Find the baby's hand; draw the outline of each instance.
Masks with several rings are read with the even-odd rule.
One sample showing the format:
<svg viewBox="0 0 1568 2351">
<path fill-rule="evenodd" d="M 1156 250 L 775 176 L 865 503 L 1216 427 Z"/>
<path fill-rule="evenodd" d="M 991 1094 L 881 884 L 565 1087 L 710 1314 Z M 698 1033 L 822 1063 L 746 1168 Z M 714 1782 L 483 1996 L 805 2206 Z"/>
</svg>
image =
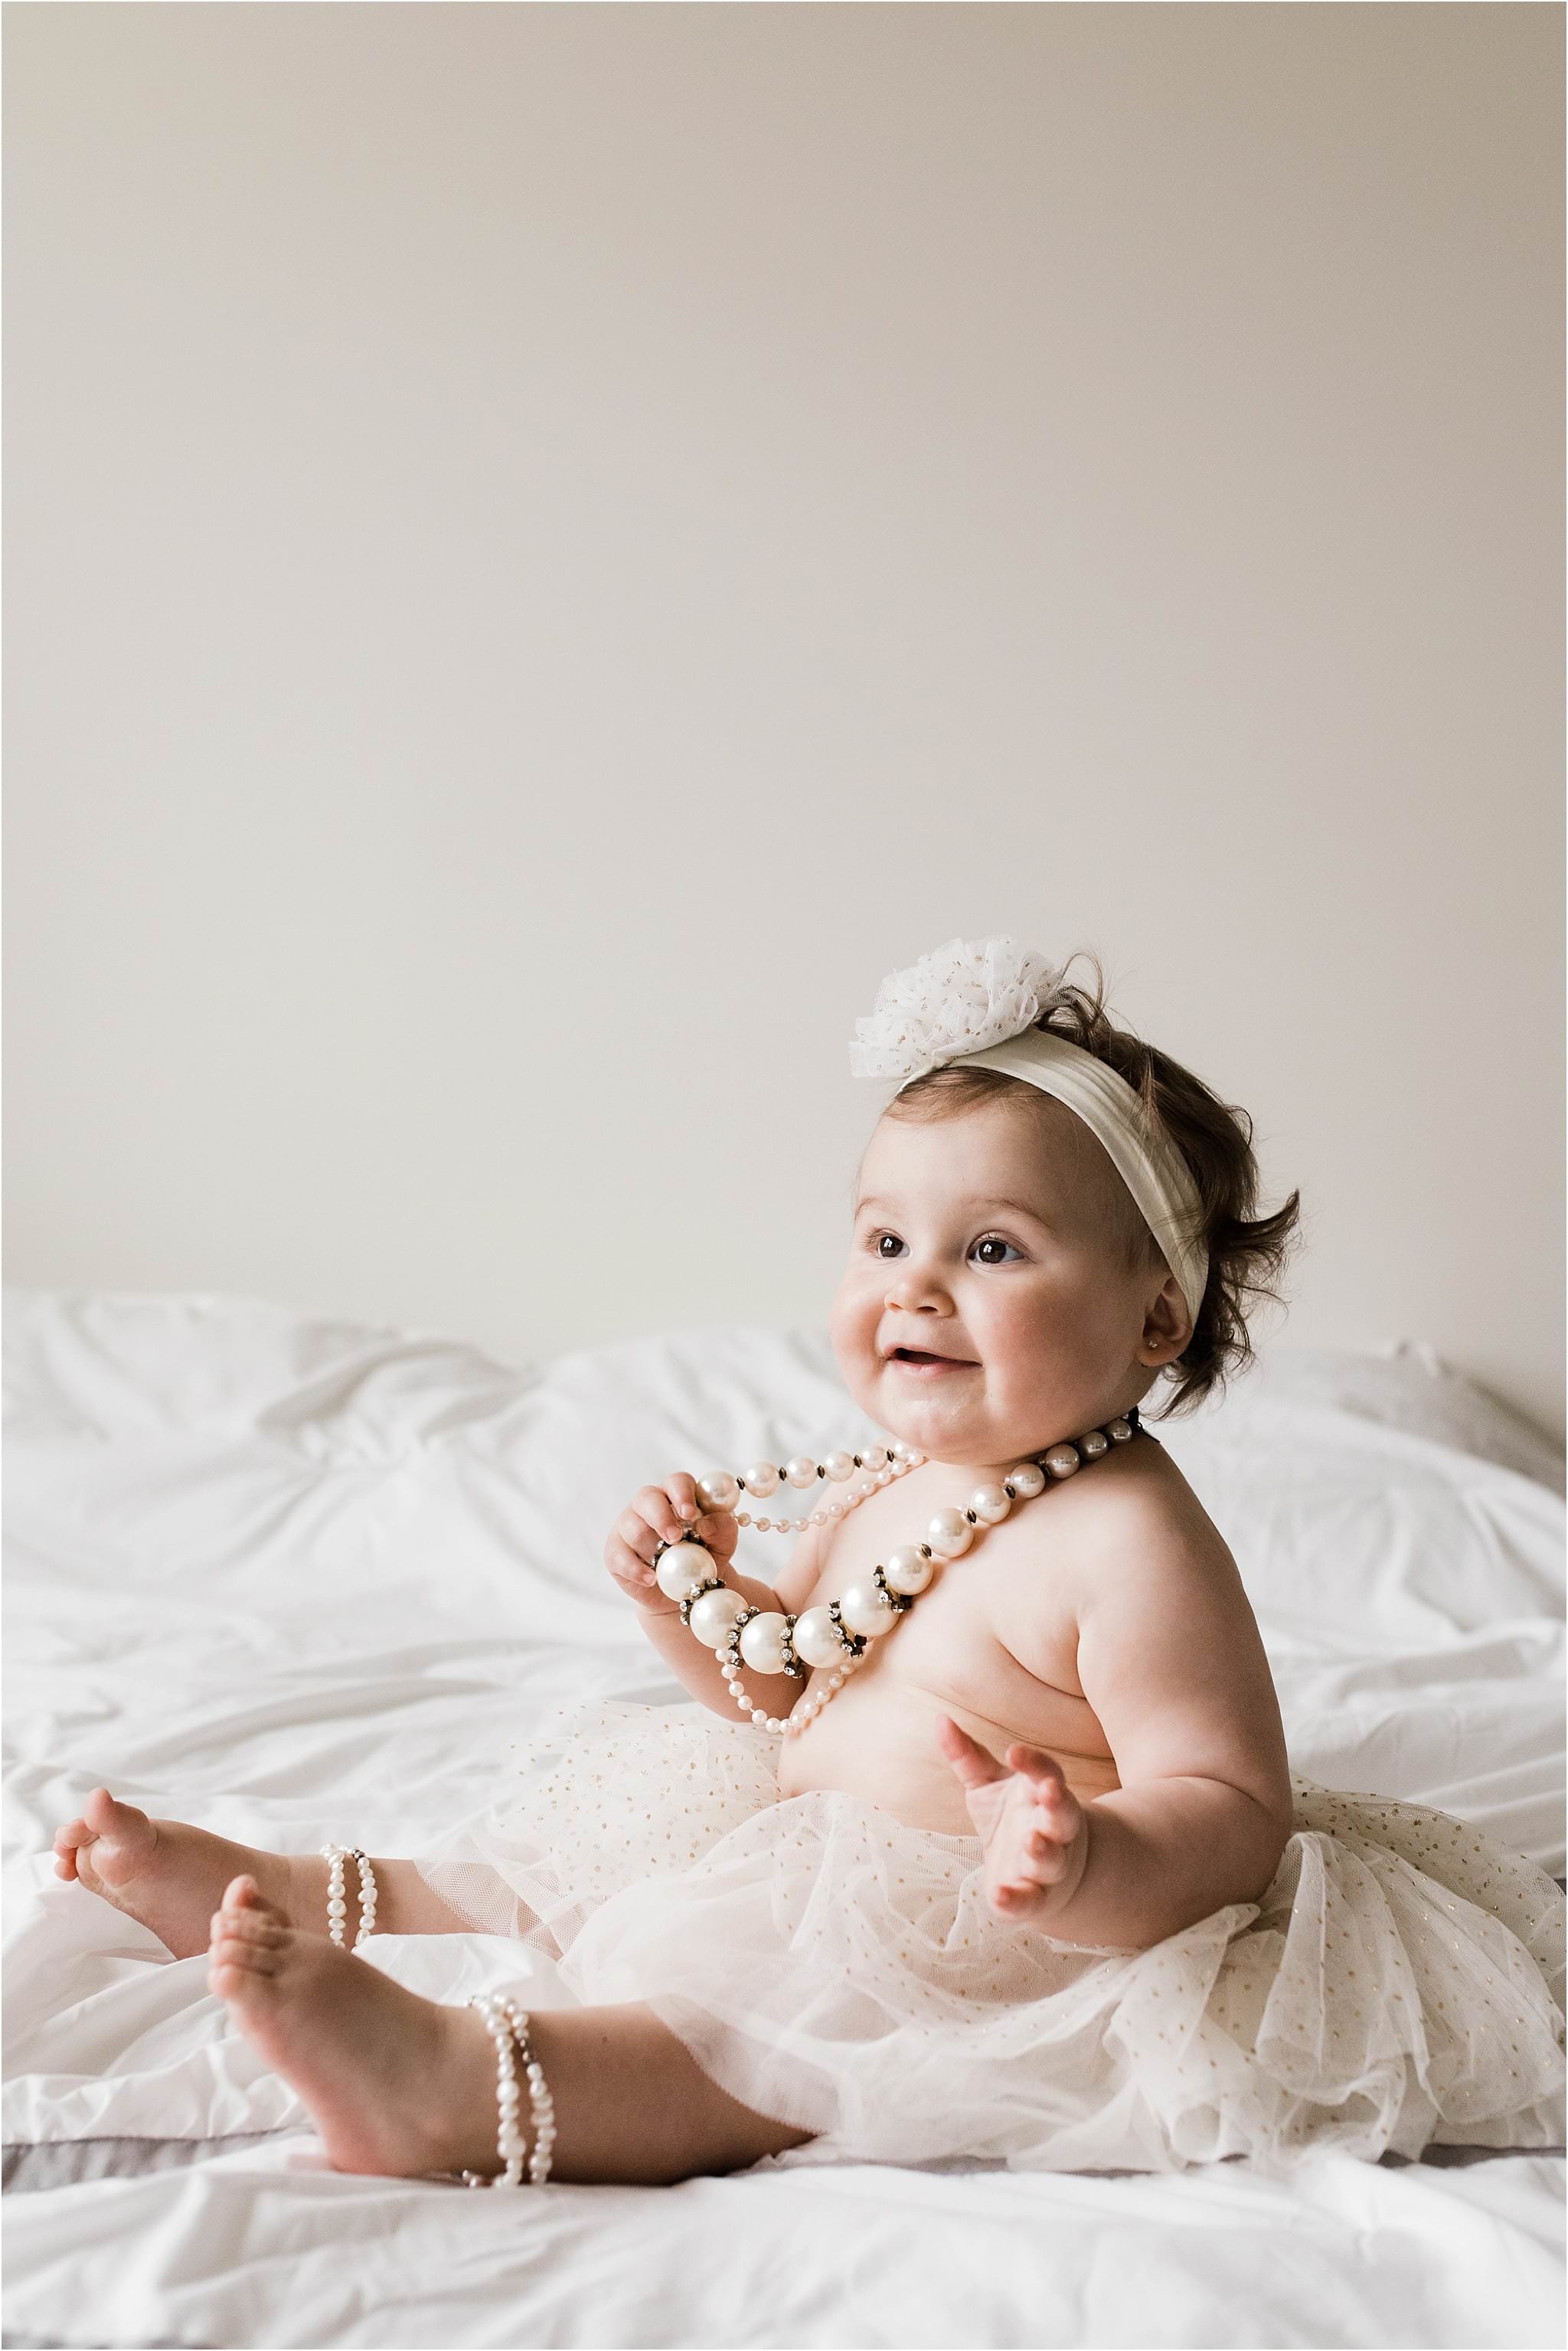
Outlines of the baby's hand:
<svg viewBox="0 0 1568 2351">
<path fill-rule="evenodd" d="M 1016 1742 L 1006 1750 L 1006 1769 L 947 1717 L 937 1723 L 938 1743 L 965 1790 L 970 1817 L 985 1845 L 986 1893 L 992 1910 L 1004 1917 L 1043 1926 L 1070 1899 L 1081 1882 L 1089 1855 L 1089 1819 L 1084 1808 L 1068 1789 L 1061 1765 L 1045 1751 Z"/>
<path fill-rule="evenodd" d="M 619 1587 L 651 1614 L 674 1614 L 680 1604 L 662 1593 L 655 1580 L 653 1559 L 659 1541 L 673 1542 L 690 1533 L 712 1554 L 718 1571 L 733 1557 L 739 1533 L 733 1512 L 700 1515 L 693 1478 L 675 1472 L 663 1487 L 645 1486 L 613 1525 L 605 1547 L 605 1565 Z"/>
</svg>

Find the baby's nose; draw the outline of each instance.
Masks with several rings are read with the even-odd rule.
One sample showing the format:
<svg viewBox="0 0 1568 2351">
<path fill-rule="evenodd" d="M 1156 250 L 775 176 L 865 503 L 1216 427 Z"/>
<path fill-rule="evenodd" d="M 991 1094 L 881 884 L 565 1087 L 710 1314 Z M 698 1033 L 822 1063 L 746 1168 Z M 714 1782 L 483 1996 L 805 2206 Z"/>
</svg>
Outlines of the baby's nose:
<svg viewBox="0 0 1568 2351">
<path fill-rule="evenodd" d="M 939 1313 L 950 1311 L 946 1291 L 935 1275 L 907 1264 L 899 1267 L 885 1293 L 888 1307 L 895 1311 L 916 1312 Z"/>
</svg>

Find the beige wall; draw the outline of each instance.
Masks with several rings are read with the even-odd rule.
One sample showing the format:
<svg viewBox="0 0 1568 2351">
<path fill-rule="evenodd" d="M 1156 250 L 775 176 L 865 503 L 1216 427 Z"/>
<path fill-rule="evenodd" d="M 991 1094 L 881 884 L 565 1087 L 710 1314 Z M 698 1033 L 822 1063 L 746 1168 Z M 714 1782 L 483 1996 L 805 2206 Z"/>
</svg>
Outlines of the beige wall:
<svg viewBox="0 0 1568 2351">
<path fill-rule="evenodd" d="M 236 1290 L 461 1332 L 517 1354 L 671 1323 L 818 1321 L 838 1266 L 846 1186 L 874 1092 L 849 1080 L 843 1043 L 884 969 L 958 932 L 1100 949 L 1122 1013 L 1253 1112 L 1270 1199 L 1299 1184 L 1309 1226 L 1284 1340 L 1375 1347 L 1414 1337 L 1561 1427 L 1560 9 L 1552 6 L 81 5 L 13 6 L 6 16 L 10 1276 L 25 1282 Z"/>
</svg>

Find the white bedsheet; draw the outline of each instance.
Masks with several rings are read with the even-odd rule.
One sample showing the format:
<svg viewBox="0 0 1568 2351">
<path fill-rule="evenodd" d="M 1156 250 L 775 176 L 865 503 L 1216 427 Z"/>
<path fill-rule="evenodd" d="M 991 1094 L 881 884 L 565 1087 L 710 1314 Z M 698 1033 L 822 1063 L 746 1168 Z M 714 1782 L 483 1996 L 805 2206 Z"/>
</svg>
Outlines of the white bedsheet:
<svg viewBox="0 0 1568 2351">
<path fill-rule="evenodd" d="M 153 1939 L 49 1875 L 41 1850 L 94 1783 L 247 1840 L 301 1850 L 331 1836 L 406 1852 L 486 1799 L 506 1743 L 559 1695 L 677 1696 L 598 1562 L 608 1518 L 648 1475 L 844 1442 L 862 1432 L 820 1336 L 720 1330 L 624 1344 L 517 1373 L 444 1340 L 345 1326 L 241 1300 L 12 1294 L 9 1301 L 6 2141 L 188 2138 L 284 2130 L 175 2168 L 8 2198 L 7 2341 L 126 2345 L 1531 2344 L 1560 2341 L 1561 2158 L 1512 2155 L 1453 2169 L 1314 2160 L 1284 2191 L 1233 2162 L 1171 2179 L 777 2166 L 668 2191 L 555 2189 L 536 2202 L 335 2177 L 324 2168 L 292 2095 L 225 2032 L 199 1960 L 171 1964 Z M 1296 1768 L 1330 1784 L 1439 1803 L 1563 1873 L 1561 1461 L 1519 1421 L 1423 1356 L 1359 1358 L 1281 1350 L 1218 1409 L 1158 1431 L 1235 1550 L 1269 1645 Z M 480 1938 L 376 1941 L 377 1963 L 444 1999 L 520 1974 L 516 1948 Z M 547 1962 L 528 1958 L 531 2000 L 564 2000 Z"/>
</svg>

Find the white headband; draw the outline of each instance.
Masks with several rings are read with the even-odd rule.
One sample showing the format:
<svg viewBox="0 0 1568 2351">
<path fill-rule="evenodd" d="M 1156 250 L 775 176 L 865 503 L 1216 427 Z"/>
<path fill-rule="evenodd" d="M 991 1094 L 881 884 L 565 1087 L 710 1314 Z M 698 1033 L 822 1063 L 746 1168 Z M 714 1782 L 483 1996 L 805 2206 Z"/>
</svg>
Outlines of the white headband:
<svg viewBox="0 0 1568 2351">
<path fill-rule="evenodd" d="M 934 1068 L 953 1065 L 989 1069 L 1035 1086 L 1066 1104 L 1101 1142 L 1152 1232 L 1179 1285 L 1195 1327 L 1207 1285 L 1209 1260 L 1200 1238 L 1201 1207 L 1190 1173 L 1166 1137 L 1150 1126 L 1137 1093 L 1113 1069 L 1064 1038 L 1035 1027 L 1061 976 L 1058 968 L 1004 936 L 982 942 L 953 941 L 883 980 L 873 1014 L 858 1021 L 850 1058 L 855 1074 L 898 1078 L 902 1088 Z"/>
</svg>

